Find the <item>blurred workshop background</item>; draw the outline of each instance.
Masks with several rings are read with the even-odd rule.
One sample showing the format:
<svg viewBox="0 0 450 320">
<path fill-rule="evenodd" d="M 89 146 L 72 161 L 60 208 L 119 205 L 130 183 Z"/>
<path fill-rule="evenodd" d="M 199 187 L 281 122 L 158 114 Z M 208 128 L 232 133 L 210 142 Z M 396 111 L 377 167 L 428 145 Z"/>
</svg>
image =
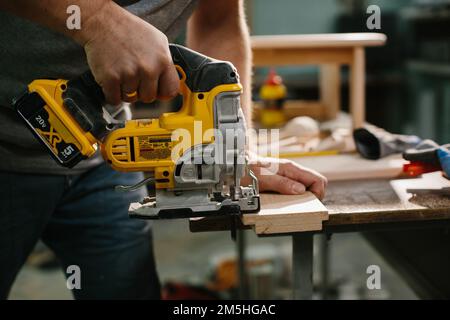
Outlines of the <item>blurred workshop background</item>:
<svg viewBox="0 0 450 320">
<path fill-rule="evenodd" d="M 352 32 L 366 32 L 367 7 L 372 4 L 381 7 L 381 30 L 374 30 L 386 34 L 388 39 L 386 45 L 367 49 L 366 120 L 391 132 L 418 135 L 443 143 L 450 142 L 450 37 L 448 30 L 450 19 L 450 1 L 438 0 L 284 0 L 280 1 L 262 0 L 246 0 L 248 20 L 252 35 L 303 34 Z M 185 297 L 215 297 L 226 298 L 237 297 L 236 246 L 228 232 L 190 233 L 187 220 L 154 222 L 154 244 L 159 275 L 167 295 Z M 418 298 L 402 279 L 358 233 L 346 234 L 333 234 L 329 247 L 327 297 L 339 299 L 414 299 Z M 244 231 L 247 244 L 248 288 L 247 296 L 251 298 L 289 298 L 291 294 L 291 241 L 289 237 L 257 238 L 252 231 Z M 11 294 L 11 299 L 71 299 L 70 291 L 66 289 L 64 276 L 51 252 L 40 243 L 19 275 Z M 317 100 L 319 96 L 318 68 L 313 66 L 300 67 L 283 67 L 275 69 L 282 78 L 287 89 L 288 98 L 310 100 Z M 383 286 L 381 290 L 368 290 L 366 285 L 367 275 L 366 270 L 369 265 L 378 265 L 383 271 Z M 341 69 L 342 85 L 341 90 L 342 106 L 345 111 L 349 103 L 348 84 L 349 75 L 348 68 Z M 259 89 L 268 75 L 268 68 L 259 68 L 254 71 L 254 99 L 259 100 Z M 314 282 L 318 289 L 322 283 L 321 260 L 319 256 L 315 265 Z M 322 247 L 324 239 L 316 236 L 316 248 Z M 316 290 L 315 297 L 319 298 L 323 292 Z M 138 112 L 144 112 L 141 107 Z"/>
<path fill-rule="evenodd" d="M 367 80 L 366 117 L 367 121 L 392 132 L 414 134 L 444 143 L 450 141 L 448 126 L 450 107 L 450 60 L 450 48 L 448 28 L 449 19 L 448 0 L 326 0 L 320 1 L 298 0 L 283 0 L 282 3 L 266 0 L 248 1 L 249 21 L 253 35 L 279 34 L 301 34 L 355 32 L 367 32 L 366 22 L 368 15 L 365 11 L 369 5 L 378 5 L 381 10 L 381 30 L 374 30 L 386 34 L 388 39 L 385 46 L 367 49 Z M 313 67 L 285 67 L 276 70 L 282 75 L 291 96 L 306 99 L 317 99 L 319 94 L 318 87 L 318 69 Z M 344 84 L 341 89 L 344 109 L 348 104 L 348 70 L 344 69 L 342 75 Z M 255 92 L 262 82 L 267 70 L 256 70 L 255 79 Z"/>
</svg>

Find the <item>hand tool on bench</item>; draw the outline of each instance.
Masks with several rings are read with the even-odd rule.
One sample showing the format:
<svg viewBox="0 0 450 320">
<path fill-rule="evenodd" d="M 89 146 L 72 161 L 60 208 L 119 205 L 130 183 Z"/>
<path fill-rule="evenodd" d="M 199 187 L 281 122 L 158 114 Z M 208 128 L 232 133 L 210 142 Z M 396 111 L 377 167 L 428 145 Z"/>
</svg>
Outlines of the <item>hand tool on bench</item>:
<svg viewBox="0 0 450 320">
<path fill-rule="evenodd" d="M 403 159 L 411 161 L 403 166 L 403 171 L 413 177 L 432 172 L 439 171 L 443 171 L 445 176 L 448 178 L 450 173 L 450 144 L 440 146 L 435 142 L 431 140 L 425 140 L 414 148 L 406 150 L 403 154 Z M 415 195 L 437 195 L 450 197 L 450 187 L 444 187 L 440 188 L 410 188 L 405 191 Z"/>
<path fill-rule="evenodd" d="M 409 161 L 409 163 L 405 164 L 403 170 L 405 172 L 410 176 L 417 176 L 426 173 L 437 171 L 443 171 L 448 177 L 450 173 L 450 144 L 440 146 L 435 142 L 431 140 L 425 140 L 414 148 L 406 150 L 403 154 L 403 158 Z"/>
</svg>

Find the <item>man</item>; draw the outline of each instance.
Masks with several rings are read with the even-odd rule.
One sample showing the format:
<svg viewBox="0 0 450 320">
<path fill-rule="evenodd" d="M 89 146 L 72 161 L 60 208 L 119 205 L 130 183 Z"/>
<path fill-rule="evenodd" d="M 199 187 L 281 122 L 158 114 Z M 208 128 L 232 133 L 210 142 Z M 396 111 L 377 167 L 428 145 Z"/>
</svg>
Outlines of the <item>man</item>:
<svg viewBox="0 0 450 320">
<path fill-rule="evenodd" d="M 215 58 L 231 61 L 238 68 L 245 91 L 242 98 L 245 115 L 250 119 L 251 107 L 250 87 L 251 61 L 248 34 L 241 0 L 137 0 L 133 1 L 89 0 L 0 0 L 0 44 L 0 159 L 0 298 L 6 298 L 16 275 L 39 237 L 52 249 L 61 260 L 65 269 L 72 264 L 81 268 L 81 289 L 72 291 L 76 298 L 159 298 L 159 286 L 152 253 L 150 225 L 145 221 L 127 219 L 127 204 L 140 200 L 145 194 L 143 187 L 139 192 L 119 195 L 113 192 L 113 186 L 121 184 L 131 185 L 143 179 L 141 173 L 121 174 L 112 170 L 97 156 L 81 163 L 71 170 L 58 167 L 20 122 L 8 106 L 12 97 L 21 92 L 26 84 L 37 78 L 72 78 L 90 67 L 108 102 L 115 105 L 123 101 L 130 102 L 141 101 L 146 102 L 174 97 L 178 89 L 178 78 L 169 53 L 167 34 L 172 40 L 188 18 L 187 46 Z M 264 171 L 271 171 L 273 159 L 255 160 L 252 168 L 260 178 L 260 190 L 271 190 L 289 194 L 299 194 L 308 189 L 323 198 L 326 180 L 318 174 L 287 161 L 282 161 L 273 175 L 263 175 Z M 66 27 L 67 9 L 71 5 L 78 5 L 81 13 L 81 30 L 72 30 Z"/>
</svg>

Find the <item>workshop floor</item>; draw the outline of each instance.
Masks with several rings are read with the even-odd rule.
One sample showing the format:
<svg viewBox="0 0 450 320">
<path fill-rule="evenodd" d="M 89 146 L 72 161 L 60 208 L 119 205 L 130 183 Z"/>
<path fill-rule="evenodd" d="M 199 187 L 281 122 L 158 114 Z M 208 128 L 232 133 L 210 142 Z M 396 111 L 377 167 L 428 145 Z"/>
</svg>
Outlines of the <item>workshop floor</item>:
<svg viewBox="0 0 450 320">
<path fill-rule="evenodd" d="M 333 236 L 330 245 L 331 252 L 330 281 L 338 289 L 336 293 L 338 299 L 416 299 L 415 295 L 371 247 L 357 234 L 338 234 Z M 235 245 L 228 232 L 193 234 L 189 232 L 186 221 L 177 220 L 171 221 L 156 222 L 154 227 L 155 241 L 155 250 L 157 265 L 162 283 L 169 280 L 197 284 L 203 283 L 211 272 L 215 262 L 225 256 L 233 256 L 235 249 Z M 59 269 L 41 270 L 27 264 L 19 275 L 10 295 L 10 299 L 71 299 L 70 291 L 66 289 L 65 280 L 62 273 Z M 288 237 L 269 238 L 259 239 L 250 230 L 246 234 L 249 249 L 248 253 L 249 257 L 271 256 L 285 265 L 285 269 L 280 269 L 285 273 L 289 272 L 291 244 Z M 366 270 L 369 265 L 378 265 L 381 270 L 381 290 L 368 290 L 366 284 L 367 277 Z M 277 292 L 276 297 L 289 297 L 290 291 L 287 283 L 284 288 L 278 287 L 271 291 Z M 316 263 L 315 267 L 317 271 L 315 278 L 318 277 L 320 264 Z M 253 291 L 253 298 L 260 293 Z M 321 239 L 316 237 L 316 246 Z"/>
</svg>

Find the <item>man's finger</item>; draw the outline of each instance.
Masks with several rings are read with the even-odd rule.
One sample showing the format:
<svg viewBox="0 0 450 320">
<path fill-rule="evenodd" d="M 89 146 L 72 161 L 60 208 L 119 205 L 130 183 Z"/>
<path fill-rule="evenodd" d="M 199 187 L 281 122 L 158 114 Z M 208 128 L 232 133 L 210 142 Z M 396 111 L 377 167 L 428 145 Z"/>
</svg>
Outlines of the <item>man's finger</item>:
<svg viewBox="0 0 450 320">
<path fill-rule="evenodd" d="M 307 189 L 314 193 L 318 198 L 322 199 L 325 194 L 325 189 L 327 184 L 327 180 L 324 176 L 313 170 L 306 168 L 304 168 L 292 162 L 286 163 L 280 163 L 278 174 L 285 176 L 296 181 L 301 181 L 305 185 Z"/>
<path fill-rule="evenodd" d="M 122 100 L 126 102 L 132 103 L 137 101 L 138 99 L 138 94 L 139 80 L 135 78 L 128 78 L 130 79 L 123 80 L 123 82 L 121 86 L 121 90 Z"/>
<path fill-rule="evenodd" d="M 138 98 L 137 92 L 139 85 L 139 77 L 135 71 L 130 67 L 122 72 L 122 74 L 120 78 L 121 82 L 120 84 L 121 90 L 122 101 L 129 102 L 136 102 Z"/>
<path fill-rule="evenodd" d="M 174 98 L 178 94 L 179 90 L 179 83 L 180 83 L 178 74 L 175 67 L 173 65 L 169 65 L 164 71 L 161 75 L 159 79 L 158 90 L 158 99 L 162 100 L 166 100 Z"/>
<path fill-rule="evenodd" d="M 147 75 L 142 76 L 139 84 L 138 95 L 139 93 L 139 100 L 146 103 L 150 103 L 154 101 L 156 99 L 157 95 L 158 85 L 158 81 L 154 79 L 152 79 L 150 75 L 146 74 Z"/>
<path fill-rule="evenodd" d="M 300 180 L 307 186 L 313 184 L 317 179 L 322 178 L 320 174 L 314 171 L 296 164 L 297 163 L 290 162 L 282 163 L 282 161 L 279 165 L 278 174 L 288 177 L 294 180 Z"/>
<path fill-rule="evenodd" d="M 308 187 L 308 190 L 315 194 L 319 199 L 323 199 L 325 195 L 326 186 L 326 182 L 322 180 L 319 180 L 317 181 Z"/>
<path fill-rule="evenodd" d="M 262 190 L 279 192 L 281 194 L 293 195 L 300 194 L 304 193 L 306 189 L 304 185 L 301 183 L 280 175 L 271 175 L 269 176 L 260 176 L 260 181 L 259 179 L 260 187 Z"/>
<path fill-rule="evenodd" d="M 121 95 L 120 80 L 117 78 L 110 78 L 108 81 L 103 84 L 102 85 L 102 89 L 105 96 L 106 101 L 110 104 L 113 105 L 118 105 L 121 101 Z"/>
</svg>

